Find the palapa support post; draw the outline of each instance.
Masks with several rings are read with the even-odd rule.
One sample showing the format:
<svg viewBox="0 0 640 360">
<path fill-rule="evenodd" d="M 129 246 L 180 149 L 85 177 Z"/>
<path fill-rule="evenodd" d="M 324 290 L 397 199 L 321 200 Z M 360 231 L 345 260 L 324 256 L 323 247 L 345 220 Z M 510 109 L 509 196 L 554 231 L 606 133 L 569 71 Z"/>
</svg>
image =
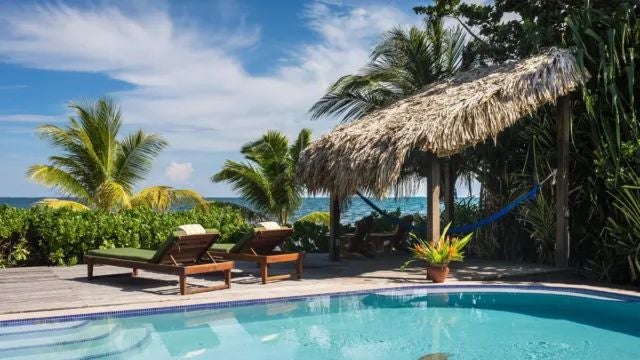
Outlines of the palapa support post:
<svg viewBox="0 0 640 360">
<path fill-rule="evenodd" d="M 427 191 L 427 217 L 426 221 L 427 237 L 427 241 L 434 243 L 437 241 L 440 235 L 440 159 L 433 155 L 429 164 L 429 171 Z"/>
<path fill-rule="evenodd" d="M 444 223 L 448 224 L 454 221 L 455 192 L 455 171 L 451 159 L 444 160 L 444 179 L 443 183 L 444 201 Z"/>
<path fill-rule="evenodd" d="M 330 210 L 329 243 L 329 255 L 331 261 L 340 261 L 340 199 L 332 194 L 329 198 L 330 203 L 329 206 Z"/>
<path fill-rule="evenodd" d="M 563 96 L 558 99 L 556 113 L 557 139 L 557 167 L 556 190 L 556 229 L 555 262 L 556 266 L 566 267 L 568 264 L 570 248 L 569 245 L 568 214 L 569 170 L 569 143 L 571 120 L 571 103 L 568 96 Z"/>
</svg>

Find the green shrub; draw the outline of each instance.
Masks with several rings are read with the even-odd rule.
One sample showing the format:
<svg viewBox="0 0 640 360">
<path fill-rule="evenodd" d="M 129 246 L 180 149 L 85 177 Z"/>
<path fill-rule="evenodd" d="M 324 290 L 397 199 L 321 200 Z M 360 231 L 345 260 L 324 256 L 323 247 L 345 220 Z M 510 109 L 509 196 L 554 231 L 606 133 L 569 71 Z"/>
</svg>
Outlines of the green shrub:
<svg viewBox="0 0 640 360">
<path fill-rule="evenodd" d="M 222 234 L 220 242 L 232 243 L 238 240 L 250 227 L 238 210 L 222 205 L 212 206 L 208 212 L 182 211 L 166 213 L 157 213 L 147 209 L 136 209 L 113 213 L 97 211 L 76 212 L 64 209 L 52 209 L 44 207 L 35 207 L 27 209 L 18 209 L 5 206 L 0 207 L 0 266 L 70 265 L 81 263 L 83 255 L 89 250 L 98 248 L 131 247 L 147 249 L 156 249 L 176 227 L 182 224 L 198 223 L 207 228 L 217 228 Z"/>
<path fill-rule="evenodd" d="M 318 212 L 313 212 L 306 215 L 297 220 L 297 222 L 307 222 L 329 226 L 330 220 L 330 214 L 329 212 L 321 211 L 316 211 Z"/>
<path fill-rule="evenodd" d="M 0 267 L 14 266 L 24 261 L 29 254 L 29 250 L 27 242 L 25 238 L 26 230 L 26 211 L 10 207 L 4 205 L 0 207 Z"/>
<path fill-rule="evenodd" d="M 294 232 L 293 234 L 284 246 L 284 249 L 288 251 L 299 251 L 307 253 L 320 252 L 328 252 L 328 238 L 327 238 L 329 227 L 324 224 L 300 220 L 302 221 L 297 221 L 293 224 Z"/>
</svg>

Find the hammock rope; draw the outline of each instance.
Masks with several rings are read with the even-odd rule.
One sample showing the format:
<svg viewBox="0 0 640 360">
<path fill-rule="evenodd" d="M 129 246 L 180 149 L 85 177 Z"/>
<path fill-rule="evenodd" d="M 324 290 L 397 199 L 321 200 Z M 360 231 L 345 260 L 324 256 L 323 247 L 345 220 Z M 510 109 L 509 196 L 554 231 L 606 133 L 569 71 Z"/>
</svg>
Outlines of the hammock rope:
<svg viewBox="0 0 640 360">
<path fill-rule="evenodd" d="M 528 200 L 534 201 L 542 185 L 548 178 L 539 184 L 534 184 L 532 188 L 526 193 L 518 197 L 512 202 L 499 210 L 495 213 L 474 223 L 464 225 L 456 227 L 450 227 L 447 233 L 454 234 L 462 234 L 471 232 L 476 230 L 500 219 L 518 207 L 522 203 Z M 384 217 L 396 225 L 405 227 L 406 230 L 424 233 L 426 232 L 426 228 L 418 226 L 409 225 L 408 228 L 399 218 L 392 215 L 377 206 L 359 192 L 355 193 L 370 207 Z"/>
</svg>

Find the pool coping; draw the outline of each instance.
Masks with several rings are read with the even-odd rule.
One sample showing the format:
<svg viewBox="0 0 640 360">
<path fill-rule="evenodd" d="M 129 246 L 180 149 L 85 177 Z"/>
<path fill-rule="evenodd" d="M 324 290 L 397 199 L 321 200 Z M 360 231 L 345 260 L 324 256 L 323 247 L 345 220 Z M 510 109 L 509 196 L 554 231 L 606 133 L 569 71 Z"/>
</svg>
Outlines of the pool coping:
<svg viewBox="0 0 640 360">
<path fill-rule="evenodd" d="M 627 302 L 640 302 L 640 294 L 622 290 L 597 287 L 585 285 L 536 283 L 532 284 L 481 284 L 471 282 L 467 283 L 447 284 L 427 284 L 403 286 L 379 287 L 365 289 L 315 293 L 297 295 L 221 301 L 209 301 L 192 303 L 188 302 L 180 304 L 167 306 L 166 303 L 141 303 L 125 305 L 106 306 L 95 308 L 81 308 L 23 313 L 4 314 L 0 323 L 0 327 L 19 326 L 83 320 L 94 320 L 106 318 L 119 318 L 180 312 L 231 308 L 255 305 L 292 302 L 321 297 L 328 297 L 332 298 L 392 291 L 424 290 L 428 289 L 437 290 L 483 291 L 500 290 L 514 290 L 514 292 L 540 292 L 552 294 L 559 293 L 572 296 L 589 296 Z M 99 308 L 108 308 L 100 312 Z"/>
</svg>

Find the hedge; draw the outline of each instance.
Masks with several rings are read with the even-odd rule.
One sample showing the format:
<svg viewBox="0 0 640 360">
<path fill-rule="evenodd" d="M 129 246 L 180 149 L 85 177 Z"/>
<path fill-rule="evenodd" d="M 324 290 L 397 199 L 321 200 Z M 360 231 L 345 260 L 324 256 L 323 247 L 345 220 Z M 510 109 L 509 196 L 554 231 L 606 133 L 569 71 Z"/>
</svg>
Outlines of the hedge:
<svg viewBox="0 0 640 360">
<path fill-rule="evenodd" d="M 70 210 L 39 207 L 24 209 L 15 208 L 2 205 L 0 209 L 0 267 L 15 266 L 60 265 L 73 265 L 81 262 L 83 254 L 89 249 L 120 247 L 133 247 L 147 249 L 155 249 L 180 224 L 198 223 L 207 228 L 218 228 L 222 235 L 220 242 L 235 242 L 251 227 L 238 210 L 222 205 L 212 206 L 208 212 L 182 211 L 159 214 L 147 209 L 137 209 L 114 213 L 95 211 L 75 212 Z"/>
</svg>

